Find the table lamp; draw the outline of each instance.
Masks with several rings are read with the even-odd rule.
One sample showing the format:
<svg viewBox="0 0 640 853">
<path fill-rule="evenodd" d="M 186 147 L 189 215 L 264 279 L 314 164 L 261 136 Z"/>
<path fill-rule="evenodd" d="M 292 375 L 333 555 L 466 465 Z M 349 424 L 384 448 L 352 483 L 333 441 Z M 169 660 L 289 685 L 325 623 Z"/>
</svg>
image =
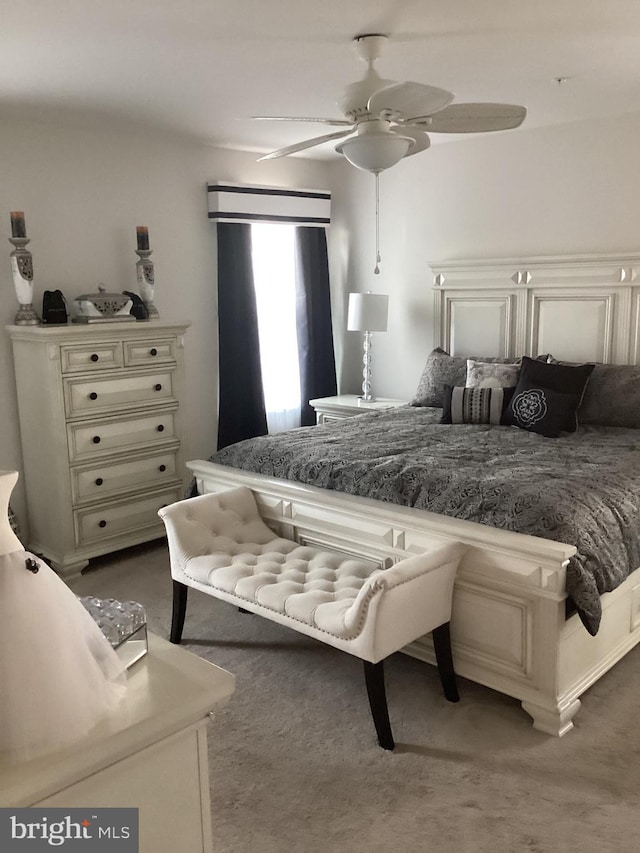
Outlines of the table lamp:
<svg viewBox="0 0 640 853">
<path fill-rule="evenodd" d="M 375 400 L 371 393 L 371 333 L 378 331 L 387 331 L 388 295 L 375 294 L 368 292 L 366 293 L 349 293 L 347 329 L 351 331 L 359 331 L 364 332 L 363 350 L 363 373 L 362 394 L 358 399 L 364 402 L 371 402 Z"/>
</svg>

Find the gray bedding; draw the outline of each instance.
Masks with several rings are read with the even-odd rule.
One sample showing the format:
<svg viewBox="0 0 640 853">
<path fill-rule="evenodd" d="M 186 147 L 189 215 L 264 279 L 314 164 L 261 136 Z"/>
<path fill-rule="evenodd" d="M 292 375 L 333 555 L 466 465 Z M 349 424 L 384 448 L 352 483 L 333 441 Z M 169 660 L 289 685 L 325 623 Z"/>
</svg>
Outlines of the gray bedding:
<svg viewBox="0 0 640 853">
<path fill-rule="evenodd" d="M 600 595 L 617 587 L 640 563 L 640 430 L 613 427 L 583 426 L 575 433 L 551 439 L 513 427 L 473 425 L 440 425 L 441 409 L 404 407 L 365 414 L 335 423 L 304 428 L 253 439 L 225 448 L 210 458 L 213 462 L 324 488 L 408 506 L 575 545 L 578 551 L 567 568 L 567 591 L 589 633 L 596 635 L 601 617 Z"/>
</svg>

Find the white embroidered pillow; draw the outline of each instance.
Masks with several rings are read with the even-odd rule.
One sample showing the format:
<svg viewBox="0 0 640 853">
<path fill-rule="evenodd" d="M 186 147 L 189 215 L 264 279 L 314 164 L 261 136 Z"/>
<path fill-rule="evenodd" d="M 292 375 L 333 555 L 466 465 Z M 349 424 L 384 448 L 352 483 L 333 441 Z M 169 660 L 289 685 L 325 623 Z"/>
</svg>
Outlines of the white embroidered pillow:
<svg viewBox="0 0 640 853">
<path fill-rule="evenodd" d="M 517 386 L 520 364 L 507 364 L 479 361 L 472 359 L 467 359 L 466 387 L 495 388 L 508 388 Z"/>
</svg>

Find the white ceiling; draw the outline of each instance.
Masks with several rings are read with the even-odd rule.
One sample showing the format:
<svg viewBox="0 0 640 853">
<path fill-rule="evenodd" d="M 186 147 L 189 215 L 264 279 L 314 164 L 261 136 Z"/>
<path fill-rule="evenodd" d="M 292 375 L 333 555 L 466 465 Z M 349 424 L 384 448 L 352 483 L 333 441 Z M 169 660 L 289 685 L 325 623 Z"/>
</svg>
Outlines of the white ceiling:
<svg viewBox="0 0 640 853">
<path fill-rule="evenodd" d="M 640 0 L 325 0 L 56 0 L 0 0 L 0 115 L 53 115 L 73 121 L 135 120 L 185 133 L 216 145 L 264 152 L 324 133 L 323 125 L 252 122 L 247 117 L 257 114 L 341 117 L 335 102 L 345 85 L 360 78 L 366 68 L 350 49 L 353 36 L 378 31 L 392 36 L 386 55 L 376 66 L 382 77 L 428 83 L 453 91 L 458 101 L 499 101 L 523 104 L 530 110 L 524 126 L 532 127 L 590 118 L 601 119 L 640 110 Z M 337 157 L 330 144 L 304 153 L 317 157 Z M 611 121 L 594 123 L 593 133 L 607 133 Z"/>
</svg>

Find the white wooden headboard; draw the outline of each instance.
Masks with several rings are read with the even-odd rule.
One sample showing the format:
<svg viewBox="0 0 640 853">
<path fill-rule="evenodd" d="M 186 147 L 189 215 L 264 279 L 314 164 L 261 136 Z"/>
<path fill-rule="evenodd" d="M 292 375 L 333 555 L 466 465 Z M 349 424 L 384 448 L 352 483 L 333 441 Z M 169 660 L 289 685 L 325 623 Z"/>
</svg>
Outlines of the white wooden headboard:
<svg viewBox="0 0 640 853">
<path fill-rule="evenodd" d="M 434 277 L 434 345 L 442 347 L 453 355 L 488 354 L 510 357 L 550 352 L 557 358 L 570 361 L 592 361 L 608 363 L 640 363 L 640 253 L 622 255 L 591 255 L 447 262 L 430 264 Z"/>
</svg>

